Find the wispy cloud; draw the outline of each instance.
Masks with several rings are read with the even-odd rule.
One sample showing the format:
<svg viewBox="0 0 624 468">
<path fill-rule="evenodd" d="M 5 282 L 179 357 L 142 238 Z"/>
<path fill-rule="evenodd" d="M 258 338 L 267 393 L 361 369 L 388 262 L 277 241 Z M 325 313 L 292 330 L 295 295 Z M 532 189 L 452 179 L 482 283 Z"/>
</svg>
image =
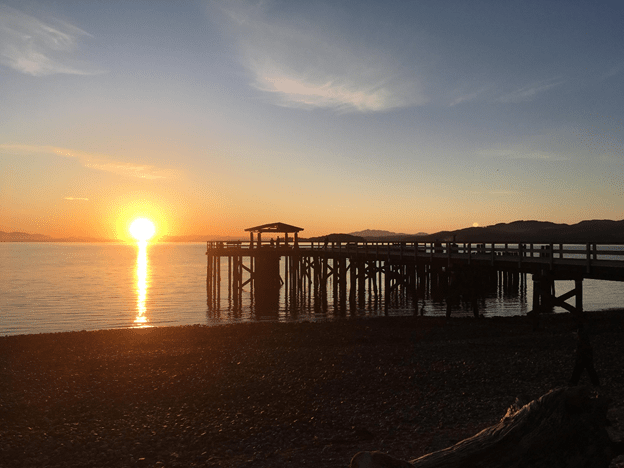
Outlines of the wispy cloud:
<svg viewBox="0 0 624 468">
<path fill-rule="evenodd" d="M 64 200 L 75 201 L 89 201 L 89 199 L 88 198 L 78 197 L 64 197 Z"/>
<path fill-rule="evenodd" d="M 560 85 L 564 83 L 564 81 L 560 79 L 552 79 L 535 83 L 522 87 L 511 92 L 504 94 L 497 99 L 499 102 L 506 103 L 518 103 L 533 100 L 540 94 Z"/>
<path fill-rule="evenodd" d="M 168 179 L 177 177 L 177 173 L 169 169 L 161 169 L 152 165 L 138 164 L 118 161 L 106 156 L 89 153 L 51 146 L 26 145 L 12 144 L 0 144 L 0 153 L 31 155 L 56 155 L 71 158 L 75 158 L 85 167 L 101 171 L 109 172 L 126 177 L 133 177 L 152 180 L 153 179 Z"/>
<path fill-rule="evenodd" d="M 322 24 L 309 18 L 278 18 L 268 14 L 272 2 L 263 2 L 257 5 L 223 2 L 220 7 L 227 19 L 228 32 L 235 38 L 243 65 L 250 71 L 253 77 L 252 86 L 266 93 L 275 104 L 292 107 L 315 108 L 331 108 L 343 111 L 381 111 L 390 109 L 424 104 L 427 100 L 414 76 L 403 71 L 399 63 L 394 61 L 388 51 L 375 50 L 346 30 L 336 31 L 326 24 Z"/>
<path fill-rule="evenodd" d="M 51 20 L 46 22 L 7 6 L 0 4 L 0 64 L 7 66 L 22 73 L 35 76 L 41 76 L 60 73 L 65 74 L 88 75 L 102 72 L 92 69 L 87 65 L 79 63 L 74 56 L 79 38 L 90 35 L 76 26 L 61 21 Z"/>
<path fill-rule="evenodd" d="M 462 104 L 475 101 L 485 95 L 486 91 L 489 91 L 487 86 L 474 91 L 468 92 L 456 92 L 456 97 L 452 98 L 452 99 L 448 106 L 451 107 Z"/>
</svg>

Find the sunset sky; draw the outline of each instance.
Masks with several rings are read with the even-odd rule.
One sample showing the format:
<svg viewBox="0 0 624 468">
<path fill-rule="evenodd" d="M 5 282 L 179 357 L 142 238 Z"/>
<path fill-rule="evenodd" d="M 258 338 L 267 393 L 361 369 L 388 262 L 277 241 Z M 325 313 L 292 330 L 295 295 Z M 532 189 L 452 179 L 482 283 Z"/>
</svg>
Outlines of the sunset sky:
<svg viewBox="0 0 624 468">
<path fill-rule="evenodd" d="M 158 235 L 243 235 L 246 227 L 278 221 L 304 227 L 303 237 L 375 228 L 406 233 L 441 231 L 525 219 L 572 223 L 588 219 L 624 219 L 624 4 L 620 1 L 271 1 L 19 1 L 0 2 L 0 231 L 21 231 L 58 236 L 126 237 L 129 221 L 138 216 L 154 220 Z"/>
</svg>

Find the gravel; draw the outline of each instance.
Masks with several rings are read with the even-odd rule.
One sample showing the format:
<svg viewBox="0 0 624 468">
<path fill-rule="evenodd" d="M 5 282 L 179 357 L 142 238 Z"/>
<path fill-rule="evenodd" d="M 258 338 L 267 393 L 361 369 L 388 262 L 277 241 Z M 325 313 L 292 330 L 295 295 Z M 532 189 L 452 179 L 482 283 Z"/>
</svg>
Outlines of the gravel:
<svg viewBox="0 0 624 468">
<path fill-rule="evenodd" d="M 535 399 L 553 388 L 566 385 L 574 363 L 575 338 L 570 314 L 544 316 L 540 330 L 533 331 L 525 317 L 471 319 L 467 318 L 393 317 L 298 323 L 247 323 L 212 327 L 198 326 L 113 330 L 0 337 L 0 467 L 283 467 L 298 466 L 346 467 L 354 454 L 362 450 L 380 450 L 408 460 L 445 447 L 498 422 L 519 394 Z M 592 312 L 591 335 L 597 369 L 603 383 L 598 391 L 612 399 L 612 432 L 623 430 L 624 369 L 621 363 L 624 311 Z M 590 384 L 586 374 L 581 383 Z"/>
</svg>

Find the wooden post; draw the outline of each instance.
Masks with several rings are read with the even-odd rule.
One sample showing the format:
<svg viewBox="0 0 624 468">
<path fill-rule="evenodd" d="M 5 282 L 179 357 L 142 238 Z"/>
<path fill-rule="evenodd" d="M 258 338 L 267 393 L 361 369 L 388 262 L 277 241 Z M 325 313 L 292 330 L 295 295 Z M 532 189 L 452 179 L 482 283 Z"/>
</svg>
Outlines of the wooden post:
<svg viewBox="0 0 624 468">
<path fill-rule="evenodd" d="M 338 261 L 336 257 L 332 258 L 332 287 L 333 291 L 334 301 L 336 301 L 338 294 L 338 290 L 339 270 L 339 266 L 340 266 Z"/>
<path fill-rule="evenodd" d="M 232 289 L 232 258 L 229 254 L 228 257 L 228 296 L 231 297 Z"/>
<path fill-rule="evenodd" d="M 250 276 L 249 280 L 250 284 L 250 291 L 253 298 L 254 290 L 255 276 L 254 271 L 254 257 L 251 253 L 250 255 L 249 264 L 249 272 Z"/>
<path fill-rule="evenodd" d="M 206 286 L 209 305 L 212 299 L 212 270 L 211 266 L 212 260 L 212 255 L 210 251 L 210 243 L 207 242 L 207 249 L 206 253 L 207 257 L 207 268 L 206 273 L 207 277 L 206 280 Z"/>
<path fill-rule="evenodd" d="M 319 295 L 320 287 L 320 269 L 321 271 L 320 262 L 320 255 L 315 255 L 312 260 L 313 262 L 312 266 L 313 270 L 312 272 L 313 276 L 313 285 L 314 293 L 315 297 Z"/>
<path fill-rule="evenodd" d="M 575 279 L 576 301 L 576 308 L 577 312 L 579 315 L 583 313 L 583 287 L 582 289 L 583 282 L 583 278 L 581 277 L 582 278 Z"/>
<path fill-rule="evenodd" d="M 327 283 L 329 272 L 328 262 L 328 258 L 326 254 L 323 259 L 323 268 L 322 281 L 323 295 L 326 295 Z"/>
<path fill-rule="evenodd" d="M 371 273 L 373 284 L 373 289 L 376 303 L 378 302 L 381 295 L 381 280 L 379 262 L 375 259 L 372 264 L 372 275 Z M 369 266 L 370 268 L 370 263 Z"/>
<path fill-rule="evenodd" d="M 362 261 L 358 261 L 357 265 L 358 267 L 357 273 L 358 291 L 360 297 L 364 297 L 364 293 L 366 288 L 366 280 L 367 260 Z M 369 273 L 369 289 L 371 284 L 370 271 Z M 370 268 L 370 262 L 367 267 Z"/>
<path fill-rule="evenodd" d="M 217 304 L 220 302 L 220 292 L 221 288 L 220 287 L 221 275 L 220 256 L 215 256 L 215 267 L 216 279 L 214 287 Z"/>
<path fill-rule="evenodd" d="M 532 309 L 534 314 L 539 314 L 540 310 L 540 297 L 541 279 L 540 275 L 534 274 L 533 277 L 533 288 Z"/>
<path fill-rule="evenodd" d="M 390 288 L 390 269 L 391 267 L 389 261 L 386 261 L 384 268 L 384 290 L 383 294 L 384 296 L 384 311 L 386 315 L 388 312 L 388 308 L 390 300 L 390 294 L 389 296 Z"/>
<path fill-rule="evenodd" d="M 340 282 L 339 287 L 340 291 L 339 292 L 340 295 L 341 307 L 344 307 L 346 300 L 347 279 L 346 262 L 346 258 L 342 257 L 339 261 L 340 269 L 339 267 L 340 273 L 339 278 Z"/>
<path fill-rule="evenodd" d="M 350 286 L 349 297 L 350 305 L 355 309 L 356 288 L 357 272 L 356 261 L 352 258 L 349 264 L 349 274 Z"/>
<path fill-rule="evenodd" d="M 289 286 L 289 262 L 290 256 L 287 255 L 285 258 L 284 267 L 284 280 L 285 284 L 284 285 L 284 290 L 286 295 L 286 299 L 287 299 Z"/>
</svg>

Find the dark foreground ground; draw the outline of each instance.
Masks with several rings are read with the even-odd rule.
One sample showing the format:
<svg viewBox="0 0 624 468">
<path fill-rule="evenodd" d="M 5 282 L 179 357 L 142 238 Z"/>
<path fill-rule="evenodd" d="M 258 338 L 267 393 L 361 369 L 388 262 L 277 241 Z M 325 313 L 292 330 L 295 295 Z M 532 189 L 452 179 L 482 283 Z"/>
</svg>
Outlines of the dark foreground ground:
<svg viewBox="0 0 624 468">
<path fill-rule="evenodd" d="M 439 318 L 380 318 L 297 324 L 251 323 L 208 328 L 199 326 L 0 337 L 0 467 L 88 466 L 325 467 L 347 467 L 351 457 L 360 450 L 381 450 L 407 460 L 447 446 L 499 421 L 518 394 L 536 398 L 553 388 L 566 385 L 573 366 L 575 343 L 572 319 L 567 313 L 544 318 L 541 329 L 534 332 L 524 318 L 451 319 L 450 324 Z M 616 410 L 609 416 L 620 429 L 624 418 L 623 312 L 591 313 L 596 367 L 602 379 L 601 393 L 611 397 Z M 586 374 L 580 383 L 589 383 Z"/>
</svg>

